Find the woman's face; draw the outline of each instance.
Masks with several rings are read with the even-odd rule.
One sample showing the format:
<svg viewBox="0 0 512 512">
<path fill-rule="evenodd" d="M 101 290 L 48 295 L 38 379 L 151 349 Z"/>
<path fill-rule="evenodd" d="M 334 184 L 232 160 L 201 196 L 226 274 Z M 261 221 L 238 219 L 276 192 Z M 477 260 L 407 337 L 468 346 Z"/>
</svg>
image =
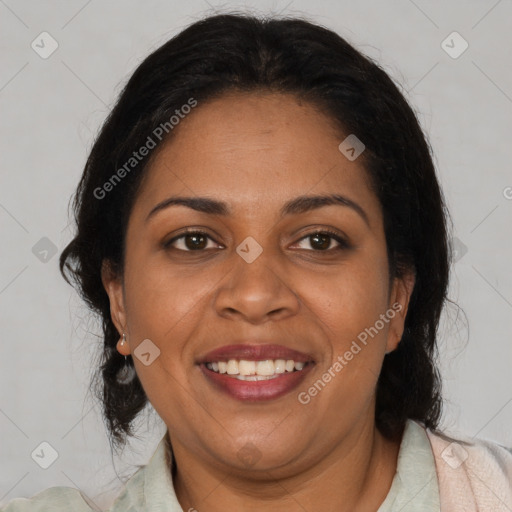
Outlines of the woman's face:
<svg viewBox="0 0 512 512">
<path fill-rule="evenodd" d="M 348 134 L 341 136 L 323 114 L 290 95 L 238 93 L 198 105 L 179 125 L 172 140 L 160 148 L 143 182 L 130 217 L 127 231 L 125 269 L 121 280 L 104 274 L 104 282 L 111 300 L 112 316 L 120 332 L 127 332 L 128 347 L 122 353 L 134 355 L 135 368 L 150 401 L 168 427 L 175 453 L 185 453 L 210 464 L 234 470 L 301 468 L 320 460 L 343 442 L 374 423 L 375 389 L 385 352 L 395 349 L 401 336 L 413 279 L 390 281 L 381 207 L 368 185 L 361 157 L 351 161 L 337 148 Z M 338 202 L 296 200 L 301 197 L 335 195 L 345 199 Z M 239 379 L 235 374 L 270 374 L 263 380 Z M 195 205 L 164 203 L 171 198 L 191 198 Z M 201 208 L 200 197 L 224 205 Z M 289 359 L 307 365 L 292 372 Z M 202 234 L 183 236 L 185 229 Z"/>
</svg>

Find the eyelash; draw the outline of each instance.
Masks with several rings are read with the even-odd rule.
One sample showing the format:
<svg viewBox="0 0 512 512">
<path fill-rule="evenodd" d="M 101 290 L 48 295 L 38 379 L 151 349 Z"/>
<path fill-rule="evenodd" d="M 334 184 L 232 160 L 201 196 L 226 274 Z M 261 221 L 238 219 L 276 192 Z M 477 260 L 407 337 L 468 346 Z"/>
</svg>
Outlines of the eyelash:
<svg viewBox="0 0 512 512">
<path fill-rule="evenodd" d="M 328 229 L 322 229 L 309 233 L 298 240 L 300 242 L 315 235 L 326 235 L 337 242 L 340 246 L 324 250 L 306 249 L 308 251 L 320 253 L 329 253 L 333 251 L 337 251 L 347 249 L 351 247 L 347 241 L 337 233 Z M 171 249 L 173 243 L 189 235 L 202 235 L 215 242 L 215 240 L 206 232 L 199 230 L 191 230 L 186 231 L 163 244 L 165 249 Z M 207 249 L 190 250 L 176 249 L 177 251 L 190 253 L 197 252 L 202 252 Z"/>
</svg>

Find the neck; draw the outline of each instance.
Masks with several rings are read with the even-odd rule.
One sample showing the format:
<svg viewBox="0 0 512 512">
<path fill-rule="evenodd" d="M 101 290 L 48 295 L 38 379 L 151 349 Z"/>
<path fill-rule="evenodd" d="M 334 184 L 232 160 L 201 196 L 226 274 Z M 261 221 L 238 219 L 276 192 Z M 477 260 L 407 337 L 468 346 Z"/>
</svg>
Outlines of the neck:
<svg viewBox="0 0 512 512">
<path fill-rule="evenodd" d="M 203 512 L 218 512 L 230 509 L 259 512 L 271 512 L 285 510 L 292 512 L 303 512 L 307 510 L 330 510 L 358 512 L 375 512 L 386 497 L 395 474 L 400 441 L 392 442 L 382 436 L 372 422 L 362 430 L 359 425 L 325 456 L 320 457 L 316 464 L 308 464 L 306 469 L 292 469 L 288 467 L 261 472 L 256 476 L 227 470 L 220 472 L 219 467 L 205 463 L 205 459 L 192 456 L 180 443 L 173 442 L 177 470 L 173 476 L 176 494 L 183 510 L 197 510 Z"/>
</svg>

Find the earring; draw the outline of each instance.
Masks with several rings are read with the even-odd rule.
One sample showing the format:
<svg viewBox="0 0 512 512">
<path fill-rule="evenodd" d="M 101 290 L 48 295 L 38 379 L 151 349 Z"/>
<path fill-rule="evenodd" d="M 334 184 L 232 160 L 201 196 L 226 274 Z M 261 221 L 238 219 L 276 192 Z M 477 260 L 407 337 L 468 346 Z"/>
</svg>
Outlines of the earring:
<svg viewBox="0 0 512 512">
<path fill-rule="evenodd" d="M 123 332 L 122 336 L 119 341 L 119 346 L 124 347 L 126 344 L 126 334 L 124 333 Z"/>
<path fill-rule="evenodd" d="M 124 364 L 120 369 L 117 374 L 116 379 L 119 384 L 124 385 L 129 384 L 134 378 L 136 374 L 134 367 L 129 364 L 128 360 L 128 356 L 124 355 Z M 127 334 L 123 333 L 122 337 L 118 342 L 120 347 L 123 347 L 127 345 L 126 339 L 126 335 Z"/>
</svg>

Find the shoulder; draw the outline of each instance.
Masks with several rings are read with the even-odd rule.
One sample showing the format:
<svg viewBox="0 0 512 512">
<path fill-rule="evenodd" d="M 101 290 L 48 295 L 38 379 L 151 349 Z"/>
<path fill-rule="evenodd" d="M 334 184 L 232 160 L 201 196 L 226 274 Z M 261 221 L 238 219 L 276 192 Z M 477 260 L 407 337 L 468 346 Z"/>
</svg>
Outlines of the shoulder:
<svg viewBox="0 0 512 512">
<path fill-rule="evenodd" d="M 44 490 L 38 493 L 29 499 L 23 498 L 16 498 L 0 508 L 0 512 L 47 512 L 51 510 L 53 512 L 68 512 L 71 510 L 74 512 L 88 512 L 95 511 L 87 503 L 79 491 L 69 487 L 54 487 Z"/>
<path fill-rule="evenodd" d="M 435 455 L 440 456 L 447 466 L 455 469 L 463 465 L 471 464 L 473 462 L 491 466 L 508 476 L 512 476 L 512 447 L 504 446 L 498 443 L 482 439 L 476 439 L 466 436 L 462 436 L 455 438 L 449 436 L 442 432 L 433 432 L 428 429 L 426 431 L 432 446 Z"/>
<path fill-rule="evenodd" d="M 140 466 L 124 484 L 122 490 L 107 512 L 134 512 L 142 510 L 173 512 L 181 510 L 174 493 L 172 478 L 168 469 L 168 448 L 165 435 L 159 443 L 148 464 Z M 54 487 L 45 490 L 28 499 L 24 498 L 17 498 L 0 507 L 0 512 L 97 512 L 97 508 L 90 505 L 78 490 L 68 487 Z"/>
<path fill-rule="evenodd" d="M 467 510 L 476 510 L 497 512 L 503 510 L 510 511 L 512 507 L 512 448 L 491 441 L 466 437 L 462 436 L 456 439 L 441 432 L 433 432 L 427 429 L 427 435 L 431 444 L 435 460 L 441 496 L 446 503 L 452 503 L 463 501 Z"/>
</svg>

